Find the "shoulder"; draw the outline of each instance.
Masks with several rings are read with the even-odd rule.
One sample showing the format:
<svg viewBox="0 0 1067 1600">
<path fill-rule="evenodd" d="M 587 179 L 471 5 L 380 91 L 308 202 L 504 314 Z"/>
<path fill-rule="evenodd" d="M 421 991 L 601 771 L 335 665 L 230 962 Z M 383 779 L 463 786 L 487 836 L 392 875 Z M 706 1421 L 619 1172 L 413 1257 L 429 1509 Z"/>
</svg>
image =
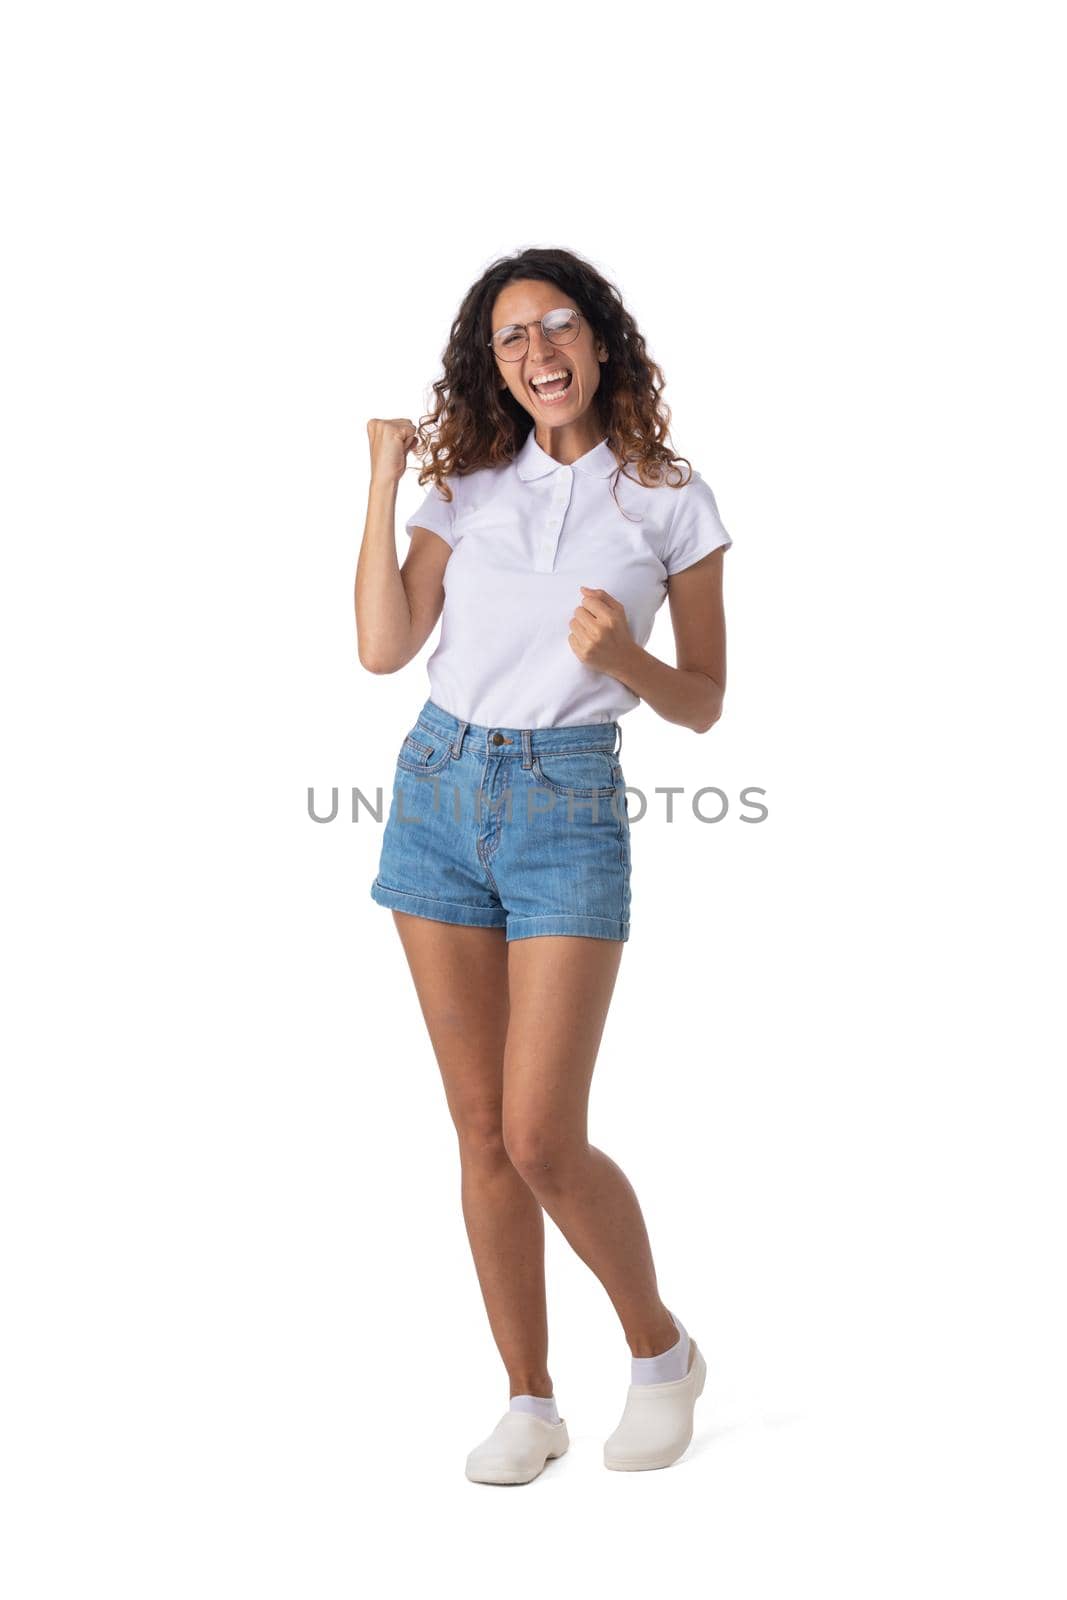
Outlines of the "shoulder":
<svg viewBox="0 0 1067 1600">
<path fill-rule="evenodd" d="M 511 463 L 503 466 L 475 469 L 468 472 L 452 472 L 443 477 L 441 486 L 434 480 L 426 487 L 422 502 L 407 520 L 404 527 L 410 536 L 418 525 L 440 534 L 453 549 L 470 525 L 471 514 L 497 498 L 504 480 L 503 476 L 511 470 Z"/>
<path fill-rule="evenodd" d="M 653 521 L 660 559 L 669 576 L 677 573 L 718 548 L 729 548 L 732 538 L 723 525 L 715 495 L 710 484 L 694 467 L 688 480 L 679 485 L 661 484 L 650 491 Z"/>
<path fill-rule="evenodd" d="M 463 504 L 474 508 L 519 483 L 514 461 L 495 465 L 481 467 L 449 479 L 450 484 L 458 488 Z"/>
<path fill-rule="evenodd" d="M 715 496 L 710 484 L 698 470 L 694 468 L 688 481 L 674 489 L 666 490 L 670 497 L 672 525 L 681 516 L 708 513 L 718 516 L 718 508 Z"/>
<path fill-rule="evenodd" d="M 666 533 L 682 513 L 714 499 L 710 488 L 699 471 L 691 467 L 688 478 L 680 483 L 666 479 L 656 484 L 643 484 L 636 478 L 636 469 L 632 467 L 619 474 L 617 480 L 619 497 L 628 509 L 638 512 L 650 527 Z"/>
<path fill-rule="evenodd" d="M 638 479 L 636 466 L 629 462 L 617 478 L 620 488 L 624 487 L 636 505 L 669 521 L 678 506 L 707 488 L 702 475 L 695 468 L 689 467 L 687 476 L 684 481 L 678 482 L 676 477 L 666 477 L 657 483 L 645 484 Z M 671 471 L 676 474 L 687 471 L 684 466 L 676 465 Z"/>
</svg>

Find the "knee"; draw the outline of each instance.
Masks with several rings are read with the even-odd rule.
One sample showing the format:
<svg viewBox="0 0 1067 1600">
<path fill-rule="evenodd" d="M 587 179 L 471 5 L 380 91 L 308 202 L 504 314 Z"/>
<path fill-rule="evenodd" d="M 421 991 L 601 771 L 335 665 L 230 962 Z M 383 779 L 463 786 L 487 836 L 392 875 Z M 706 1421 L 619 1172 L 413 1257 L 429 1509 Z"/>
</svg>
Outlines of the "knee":
<svg viewBox="0 0 1067 1600">
<path fill-rule="evenodd" d="M 525 1119 L 506 1123 L 503 1130 L 504 1144 L 511 1163 L 531 1187 L 546 1187 L 563 1181 L 573 1165 L 575 1152 L 573 1143 L 561 1136 L 558 1130 L 546 1121 Z"/>
<path fill-rule="evenodd" d="M 453 1119 L 460 1147 L 461 1160 L 473 1162 L 506 1162 L 509 1158 L 505 1147 L 500 1106 L 490 1102 L 465 1107 L 454 1114 Z"/>
</svg>

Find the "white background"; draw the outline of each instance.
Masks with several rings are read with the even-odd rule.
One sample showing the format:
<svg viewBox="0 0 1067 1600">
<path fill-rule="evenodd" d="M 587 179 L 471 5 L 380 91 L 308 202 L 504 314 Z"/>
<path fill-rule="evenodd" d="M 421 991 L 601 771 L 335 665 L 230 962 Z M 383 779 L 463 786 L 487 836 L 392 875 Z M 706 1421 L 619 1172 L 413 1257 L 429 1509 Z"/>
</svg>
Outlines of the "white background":
<svg viewBox="0 0 1067 1600">
<path fill-rule="evenodd" d="M 1062 975 L 1063 437 L 1062 63 L 1046 6 L 573 7 L 243 5 L 14 6 L 2 39 L 4 525 L 6 1031 L 2 1150 L 5 1589 L 14 1596 L 337 1597 L 366 1592 L 769 1596 L 1062 1595 L 1052 1529 L 1063 1508 Z M 425 655 L 391 679 L 366 674 L 357 661 L 351 587 L 366 506 L 369 416 L 421 416 L 461 296 L 493 258 L 533 243 L 574 248 L 616 282 L 666 373 L 674 445 L 713 485 L 727 529 L 729 685 L 723 721 L 698 737 L 641 708 L 623 720 L 625 776 L 653 800 L 633 832 L 633 926 L 593 1083 L 590 1133 L 627 1171 L 644 1206 L 663 1293 L 709 1356 L 692 1449 L 667 1473 L 606 1473 L 599 1454 L 625 1399 L 630 1354 L 603 1290 L 548 1222 L 551 1369 L 573 1448 L 522 1493 L 468 1484 L 462 1463 L 508 1401 L 462 1226 L 456 1141 L 390 914 L 369 899 L 382 828 L 343 820 L 350 787 L 389 789 L 397 742 L 426 696 Z M 665 821 L 656 784 L 766 789 L 766 823 Z M 307 787 L 342 790 L 341 820 L 311 823 Z M 399 523 L 422 498 L 412 469 L 401 490 Z M 672 661 L 666 607 L 648 647 Z"/>
</svg>

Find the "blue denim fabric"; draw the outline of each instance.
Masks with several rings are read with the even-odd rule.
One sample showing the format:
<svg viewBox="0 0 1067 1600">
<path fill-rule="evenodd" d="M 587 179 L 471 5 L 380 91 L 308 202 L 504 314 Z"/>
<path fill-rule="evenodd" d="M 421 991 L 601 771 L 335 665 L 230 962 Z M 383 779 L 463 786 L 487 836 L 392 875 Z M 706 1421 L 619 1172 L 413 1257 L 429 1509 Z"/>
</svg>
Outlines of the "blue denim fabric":
<svg viewBox="0 0 1067 1600">
<path fill-rule="evenodd" d="M 622 733 L 617 722 L 535 729 L 467 724 L 427 699 L 398 752 L 390 812 L 384 830 L 378 874 L 369 892 L 377 903 L 431 919 L 471 926 L 505 928 L 507 941 L 551 933 L 622 940 L 629 938 L 631 854 L 624 774 L 614 748 Z"/>
</svg>

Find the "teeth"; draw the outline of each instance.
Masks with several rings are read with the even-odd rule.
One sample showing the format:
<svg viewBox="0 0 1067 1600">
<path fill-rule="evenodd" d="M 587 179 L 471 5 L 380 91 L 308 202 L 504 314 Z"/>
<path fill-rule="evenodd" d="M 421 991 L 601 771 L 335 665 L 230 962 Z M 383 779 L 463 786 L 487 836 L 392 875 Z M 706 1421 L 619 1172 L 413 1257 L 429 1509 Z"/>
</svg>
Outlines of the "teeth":
<svg viewBox="0 0 1067 1600">
<path fill-rule="evenodd" d="M 569 375 L 569 369 L 562 369 L 557 371 L 545 374 L 540 374 L 535 378 L 531 380 L 531 386 L 535 387 L 557 378 L 562 378 Z"/>
</svg>

